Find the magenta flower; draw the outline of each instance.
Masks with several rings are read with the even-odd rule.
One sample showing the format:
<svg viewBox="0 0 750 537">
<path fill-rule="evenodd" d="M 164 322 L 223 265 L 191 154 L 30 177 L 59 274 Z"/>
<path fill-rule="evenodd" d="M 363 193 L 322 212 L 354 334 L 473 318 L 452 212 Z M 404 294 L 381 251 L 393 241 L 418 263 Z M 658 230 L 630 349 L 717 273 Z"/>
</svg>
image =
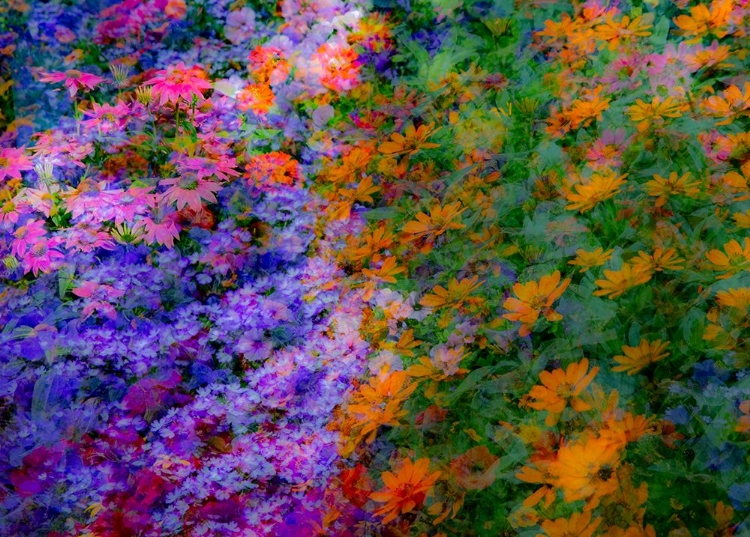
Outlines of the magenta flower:
<svg viewBox="0 0 750 537">
<path fill-rule="evenodd" d="M 211 89 L 212 85 L 208 80 L 206 74 L 198 67 L 187 68 L 184 63 L 180 62 L 164 70 L 158 71 L 155 77 L 145 82 L 144 85 L 152 85 L 154 94 L 159 97 L 159 104 L 163 106 L 167 102 L 177 105 L 181 99 L 191 102 L 194 96 L 203 101 L 203 90 Z"/>
<path fill-rule="evenodd" d="M 119 100 L 115 106 L 107 104 L 100 105 L 96 103 L 92 103 L 92 110 L 83 113 L 91 119 L 80 122 L 84 125 L 91 127 L 97 127 L 101 134 L 106 134 L 112 131 L 117 131 L 122 129 L 126 123 L 131 111 L 129 105 Z"/>
<path fill-rule="evenodd" d="M 160 203 L 156 203 L 152 211 L 152 217 L 144 217 L 137 222 L 133 228 L 134 233 L 143 232 L 143 240 L 148 244 L 152 244 L 156 243 L 164 245 L 171 249 L 174 245 L 174 240 L 179 238 L 181 228 L 177 222 L 178 216 L 176 212 L 166 212 L 166 208 Z"/>
<path fill-rule="evenodd" d="M 12 241 L 11 246 L 11 252 L 12 254 L 20 257 L 24 255 L 29 247 L 39 239 L 45 236 L 47 231 L 42 221 L 34 220 L 29 220 L 25 225 L 20 227 L 14 232 L 15 240 Z"/>
<path fill-rule="evenodd" d="M 62 240 L 58 238 L 53 238 L 48 240 L 42 239 L 32 244 L 23 257 L 22 261 L 24 269 L 24 275 L 31 270 L 36 277 L 41 270 L 45 274 L 49 272 L 54 268 L 58 268 L 59 264 L 57 260 L 64 258 L 64 254 L 59 251 L 52 249 L 60 244 Z"/>
<path fill-rule="evenodd" d="M 99 84 L 105 81 L 105 79 L 96 75 L 85 73 L 75 69 L 71 69 L 63 72 L 49 72 L 40 78 L 40 82 L 62 83 L 67 88 L 71 98 L 75 96 L 78 90 L 88 91 L 92 90 Z"/>
<path fill-rule="evenodd" d="M 6 230 L 11 229 L 18 221 L 20 214 L 18 204 L 13 199 L 7 200 L 0 207 L 0 222 Z"/>
<path fill-rule="evenodd" d="M 2 148 L 0 151 L 0 181 L 9 178 L 21 179 L 20 171 L 32 169 L 33 167 L 30 160 L 24 155 L 23 148 L 18 149 L 8 148 Z"/>
<path fill-rule="evenodd" d="M 23 189 L 18 197 L 19 202 L 37 212 L 41 212 L 45 217 L 49 217 L 54 203 L 54 194 L 59 192 L 59 185 L 48 186 L 42 182 L 39 189 L 29 188 Z"/>
<path fill-rule="evenodd" d="M 108 300 L 122 297 L 126 292 L 105 284 L 101 284 L 91 281 L 86 281 L 81 286 L 74 288 L 72 292 L 77 296 L 84 299 L 88 299 L 82 311 L 82 319 L 86 319 L 96 311 L 113 320 L 116 320 L 116 312 L 113 306 Z"/>
<path fill-rule="evenodd" d="M 183 173 L 190 172 L 195 173 L 197 179 L 201 179 L 215 176 L 222 180 L 228 181 L 230 176 L 236 177 L 241 174 L 234 169 L 237 167 L 235 158 L 226 158 L 220 161 L 202 157 L 191 157 L 180 160 L 177 164 Z"/>
<path fill-rule="evenodd" d="M 184 176 L 184 177 L 165 179 L 160 181 L 160 185 L 164 185 L 169 186 L 168 190 L 164 192 L 164 198 L 170 203 L 175 203 L 178 210 L 188 206 L 196 212 L 200 210 L 202 206 L 202 199 L 212 203 L 217 201 L 214 193 L 222 189 L 222 186 L 216 183 L 196 178 L 192 176 Z"/>
</svg>

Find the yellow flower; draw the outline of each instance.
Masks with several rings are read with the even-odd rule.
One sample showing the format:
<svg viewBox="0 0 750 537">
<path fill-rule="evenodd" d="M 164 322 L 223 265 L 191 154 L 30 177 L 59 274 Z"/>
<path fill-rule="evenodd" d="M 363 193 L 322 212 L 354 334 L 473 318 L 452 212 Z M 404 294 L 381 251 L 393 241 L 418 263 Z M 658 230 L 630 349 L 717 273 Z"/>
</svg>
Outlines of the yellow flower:
<svg viewBox="0 0 750 537">
<path fill-rule="evenodd" d="M 504 301 L 503 308 L 512 312 L 504 314 L 503 318 L 513 321 L 521 321 L 522 325 L 518 333 L 523 337 L 529 335 L 540 314 L 544 315 L 549 322 L 560 321 L 563 317 L 552 308 L 553 302 L 559 298 L 567 288 L 571 281 L 569 277 L 560 283 L 561 274 L 557 270 L 553 274 L 542 277 L 538 283 L 533 281 L 524 284 L 516 283 L 512 289 L 517 298 L 511 297 Z"/>
<path fill-rule="evenodd" d="M 435 123 L 431 123 L 426 125 L 420 125 L 417 129 L 410 123 L 406 128 L 404 134 L 396 133 L 391 133 L 391 140 L 384 142 L 379 146 L 378 150 L 382 153 L 393 155 L 401 154 L 414 155 L 422 149 L 427 149 L 439 147 L 439 144 L 426 142 L 427 139 L 435 133 L 438 129 L 433 129 Z"/>
<path fill-rule="evenodd" d="M 723 307 L 731 307 L 745 312 L 750 306 L 750 288 L 740 288 L 738 289 L 730 289 L 726 291 L 718 291 L 716 295 L 716 299 L 719 305 Z"/>
<path fill-rule="evenodd" d="M 621 443 L 604 437 L 600 438 L 585 438 L 574 443 L 565 444 L 558 450 L 558 458 L 550 466 L 550 472 L 553 477 L 553 483 L 564 492 L 564 501 L 570 502 L 586 499 L 594 506 L 598 505 L 601 496 L 613 493 L 619 486 L 616 470 L 620 462 Z"/>
<path fill-rule="evenodd" d="M 632 260 L 633 267 L 638 267 L 644 271 L 654 271 L 659 272 L 665 270 L 680 270 L 685 269 L 683 265 L 685 260 L 677 256 L 675 248 L 664 249 L 656 247 L 652 256 L 643 251 L 639 251 L 638 256 Z"/>
<path fill-rule="evenodd" d="M 614 250 L 609 248 L 606 252 L 600 247 L 590 252 L 580 249 L 576 251 L 577 256 L 575 260 L 569 261 L 568 264 L 582 267 L 578 272 L 583 273 L 596 266 L 600 266 L 610 259 Z"/>
<path fill-rule="evenodd" d="M 611 299 L 617 298 L 626 291 L 638 285 L 648 282 L 652 276 L 652 272 L 632 264 L 624 263 L 619 271 L 604 270 L 604 275 L 605 279 L 596 280 L 595 284 L 601 288 L 593 293 L 594 296 L 607 296 Z"/>
<path fill-rule="evenodd" d="M 457 202 L 450 204 L 446 204 L 443 208 L 438 201 L 431 209 L 429 216 L 423 212 L 419 212 L 416 216 L 416 221 L 410 221 L 402 228 L 403 233 L 410 234 L 412 239 L 428 236 L 435 238 L 450 230 L 461 229 L 466 226 L 455 220 L 467 209 L 461 207 L 461 203 Z"/>
<path fill-rule="evenodd" d="M 672 97 L 668 97 L 662 102 L 660 98 L 655 96 L 650 103 L 645 103 L 642 99 L 637 99 L 635 104 L 628 109 L 628 113 L 632 121 L 638 122 L 638 131 L 642 132 L 648 129 L 654 121 L 661 126 L 665 117 L 676 118 L 680 117 L 685 109 L 685 104 L 681 103 L 675 102 Z"/>
<path fill-rule="evenodd" d="M 395 275 L 405 272 L 406 269 L 397 265 L 395 257 L 391 256 L 384 260 L 380 268 L 374 270 L 368 269 L 362 269 L 362 273 L 367 277 L 378 282 L 396 283 Z"/>
<path fill-rule="evenodd" d="M 712 33 L 718 38 L 722 38 L 729 33 L 728 28 L 731 13 L 733 6 L 733 0 L 714 0 L 709 7 L 704 4 L 699 4 L 690 8 L 690 15 L 680 15 L 673 19 L 675 23 L 681 30 L 681 34 L 690 38 L 685 42 L 689 44 L 699 43 L 703 36 Z"/>
<path fill-rule="evenodd" d="M 347 411 L 357 418 L 358 424 L 362 426 L 360 433 L 360 438 L 366 437 L 366 442 L 371 443 L 375 439 L 378 428 L 382 425 L 398 426 L 400 418 L 407 414 L 407 410 L 402 410 L 401 406 L 417 387 L 418 383 L 410 383 L 408 373 L 401 371 L 395 371 L 384 375 L 371 377 L 368 384 L 361 385 L 358 392 L 353 394 L 351 404 L 347 406 Z"/>
<path fill-rule="evenodd" d="M 692 198 L 699 194 L 698 182 L 690 180 L 691 176 L 689 172 L 684 174 L 678 178 L 677 172 L 671 172 L 668 180 L 655 173 L 652 180 L 644 184 L 645 189 L 648 195 L 657 197 L 655 204 L 656 208 L 665 205 L 671 195 L 677 195 L 681 194 Z"/>
<path fill-rule="evenodd" d="M 559 518 L 555 520 L 545 520 L 541 525 L 545 533 L 544 535 L 538 533 L 537 537 L 569 537 L 573 536 L 578 537 L 591 537 L 598 527 L 602 519 L 598 518 L 591 522 L 591 511 L 581 513 L 573 513 L 569 519 L 563 518 Z"/>
<path fill-rule="evenodd" d="M 750 209 L 742 213 L 734 213 L 733 217 L 738 227 L 742 229 L 750 229 Z"/>
<path fill-rule="evenodd" d="M 726 272 L 724 274 L 717 276 L 717 279 L 725 279 L 730 277 L 736 273 L 746 270 L 750 270 L 750 238 L 745 237 L 744 246 L 741 246 L 736 240 L 732 239 L 724 245 L 724 253 L 717 249 L 713 249 L 705 255 L 714 266 L 713 270 Z"/>
<path fill-rule="evenodd" d="M 582 213 L 591 209 L 600 202 L 611 198 L 616 195 L 620 187 L 625 184 L 626 174 L 618 176 L 613 170 L 603 170 L 595 172 L 587 183 L 574 185 L 575 193 L 572 189 L 566 196 L 567 201 L 572 202 L 565 208 L 569 210 L 577 210 Z"/>
<path fill-rule="evenodd" d="M 589 362 L 585 357 L 580 362 L 572 364 L 564 371 L 560 368 L 556 369 L 551 372 L 542 371 L 539 376 L 542 385 L 533 386 L 529 394 L 530 398 L 536 399 L 536 401 L 527 402 L 526 405 L 537 410 L 547 410 L 549 414 L 546 419 L 545 423 L 550 426 L 555 425 L 559 419 L 560 415 L 568 404 L 576 411 L 581 412 L 592 408 L 578 396 L 591 382 L 600 368 L 594 367 L 587 373 Z"/>
<path fill-rule="evenodd" d="M 461 307 L 465 301 L 469 300 L 469 295 L 483 284 L 484 281 L 478 282 L 478 275 L 471 278 L 464 278 L 459 282 L 455 277 L 450 281 L 447 289 L 437 284 L 433 290 L 433 294 L 427 294 L 420 300 L 420 305 L 427 307 L 438 308 L 449 306 L 456 308 Z"/>
<path fill-rule="evenodd" d="M 637 347 L 623 346 L 622 351 L 625 355 L 620 355 L 614 356 L 613 360 L 621 365 L 614 367 L 611 371 L 620 372 L 626 372 L 630 376 L 634 375 L 642 369 L 650 364 L 661 360 L 670 354 L 665 351 L 669 344 L 658 339 L 652 342 L 642 339 Z"/>
<path fill-rule="evenodd" d="M 612 14 L 606 18 L 605 23 L 595 28 L 598 38 L 604 42 L 604 46 L 606 46 L 612 51 L 616 50 L 620 45 L 620 40 L 628 42 L 633 41 L 635 37 L 649 36 L 652 33 L 647 30 L 653 25 L 642 21 L 643 17 L 639 16 L 631 20 L 629 16 L 625 16 L 618 22 L 614 22 Z"/>
</svg>

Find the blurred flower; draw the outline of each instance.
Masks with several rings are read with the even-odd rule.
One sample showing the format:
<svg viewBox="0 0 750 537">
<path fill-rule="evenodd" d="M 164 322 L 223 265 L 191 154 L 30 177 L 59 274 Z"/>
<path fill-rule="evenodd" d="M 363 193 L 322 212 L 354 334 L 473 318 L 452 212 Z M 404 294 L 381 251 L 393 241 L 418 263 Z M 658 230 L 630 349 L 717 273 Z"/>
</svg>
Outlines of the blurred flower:
<svg viewBox="0 0 750 537">
<path fill-rule="evenodd" d="M 441 472 L 437 471 L 427 476 L 430 458 L 423 458 L 413 462 L 408 458 L 403 460 L 402 465 L 397 474 L 388 471 L 381 474 L 385 487 L 379 491 L 370 494 L 370 498 L 374 501 L 387 504 L 374 511 L 377 516 L 384 516 L 383 523 L 386 524 L 396 519 L 399 515 L 408 513 L 420 508 L 424 503 L 426 497 L 431 491 L 435 482 L 439 479 Z"/>
<path fill-rule="evenodd" d="M 562 315 L 558 313 L 552 308 L 552 304 L 564 293 L 571 281 L 569 278 L 560 282 L 561 275 L 559 270 L 550 275 L 542 276 L 539 282 L 532 281 L 525 284 L 517 283 L 513 286 L 513 291 L 517 298 L 510 297 L 504 301 L 503 308 L 511 312 L 503 315 L 503 317 L 512 321 L 518 321 L 522 323 L 519 333 L 523 338 L 530 334 L 535 323 L 541 314 L 550 322 L 562 320 Z"/>
<path fill-rule="evenodd" d="M 29 170 L 33 168 L 31 161 L 24 154 L 24 148 L 18 148 L 18 149 L 5 147 L 0 149 L 0 181 L 5 180 L 8 178 L 14 179 L 21 179 L 21 171 Z"/>
<path fill-rule="evenodd" d="M 541 523 L 542 528 L 548 537 L 567 537 L 571 536 L 582 537 L 591 537 L 601 523 L 602 518 L 598 518 L 591 522 L 591 512 L 585 512 L 583 513 L 574 513 L 568 519 L 564 518 L 560 518 L 553 520 L 546 520 Z"/>
<path fill-rule="evenodd" d="M 718 275 L 716 279 L 725 279 L 729 278 L 735 274 L 744 270 L 750 271 L 750 238 L 744 238 L 744 246 L 742 246 L 734 239 L 732 239 L 724 245 L 724 253 L 717 249 L 713 249 L 706 254 L 706 258 L 713 264 L 713 270 L 718 271 L 724 271 L 724 274 Z"/>
<path fill-rule="evenodd" d="M 576 252 L 577 256 L 576 259 L 568 262 L 569 265 L 574 265 L 582 268 L 578 272 L 583 273 L 596 266 L 600 266 L 610 259 L 614 249 L 610 249 L 605 252 L 603 248 L 599 247 L 592 251 L 588 252 L 582 249 L 578 249 Z"/>
<path fill-rule="evenodd" d="M 451 462 L 451 474 L 461 486 L 468 490 L 482 490 L 490 486 L 495 480 L 495 472 L 500 463 L 500 458 L 492 454 L 486 446 L 478 446 L 468 450 L 463 454 L 455 458 Z"/>
<path fill-rule="evenodd" d="M 565 502 L 571 502 L 583 499 L 589 501 L 585 511 L 598 504 L 601 497 L 614 492 L 619 486 L 616 471 L 620 463 L 622 444 L 607 438 L 595 438 L 589 437 L 570 443 L 566 443 L 559 449 L 557 460 L 551 463 L 550 469 L 555 485 L 563 491 Z"/>
<path fill-rule="evenodd" d="M 39 80 L 45 82 L 62 83 L 67 88 L 71 98 L 75 96 L 78 90 L 88 91 L 93 90 L 96 86 L 105 81 L 105 79 L 96 75 L 86 73 L 73 69 L 62 72 L 50 72 L 43 75 Z"/>
<path fill-rule="evenodd" d="M 527 397 L 536 400 L 525 402 L 526 406 L 539 410 L 545 410 L 549 412 L 545 423 L 550 426 L 555 425 L 564 409 L 569 405 L 575 410 L 579 412 L 591 409 L 589 404 L 582 400 L 579 396 L 584 389 L 588 386 L 599 371 L 599 367 L 594 367 L 587 373 L 589 365 L 588 359 L 584 358 L 579 362 L 569 365 L 564 372 L 561 368 L 555 369 L 551 372 L 545 371 L 540 372 L 539 377 L 542 385 L 533 386 Z"/>
<path fill-rule="evenodd" d="M 664 270 L 680 270 L 684 269 L 684 259 L 677 256 L 675 248 L 670 248 L 666 250 L 657 246 L 651 256 L 643 251 L 639 251 L 638 256 L 632 260 L 632 265 L 637 268 L 645 272 L 651 271 L 660 272 Z"/>
<path fill-rule="evenodd" d="M 571 203 L 565 207 L 569 210 L 577 210 L 582 213 L 591 209 L 600 202 L 611 198 L 617 194 L 621 186 L 626 183 L 625 178 L 627 174 L 618 175 L 612 170 L 597 170 L 586 183 L 579 183 L 574 185 L 566 195 L 566 199 Z"/>
<path fill-rule="evenodd" d="M 671 195 L 684 195 L 691 198 L 695 197 L 700 193 L 698 181 L 692 181 L 690 172 L 683 174 L 679 179 L 676 172 L 671 172 L 670 177 L 666 179 L 657 174 L 653 174 L 653 179 L 643 185 L 648 195 L 657 197 L 655 204 L 656 207 L 660 207 L 666 204 Z"/>
<path fill-rule="evenodd" d="M 255 13 L 250 7 L 242 7 L 241 9 L 230 12 L 226 20 L 226 24 L 224 28 L 224 33 L 227 39 L 234 44 L 237 45 L 249 39 L 253 34 L 255 30 Z"/>
<path fill-rule="evenodd" d="M 464 302 L 470 300 L 469 296 L 472 292 L 480 287 L 485 282 L 479 282 L 477 275 L 470 278 L 464 278 L 459 282 L 455 277 L 449 281 L 447 289 L 437 284 L 433 289 L 433 293 L 424 295 L 419 303 L 423 306 L 433 308 L 440 308 L 450 306 L 456 308 L 460 308 Z"/>
<path fill-rule="evenodd" d="M 640 99 L 636 99 L 636 104 L 629 107 L 628 112 L 632 121 L 638 122 L 637 128 L 639 132 L 646 131 L 654 122 L 658 126 L 662 126 L 664 122 L 664 118 L 677 118 L 681 116 L 686 107 L 686 103 L 675 102 L 672 96 L 668 97 L 662 102 L 660 97 L 654 96 L 650 104 Z"/>
<path fill-rule="evenodd" d="M 251 110 L 254 113 L 260 116 L 265 116 L 274 104 L 275 100 L 275 96 L 270 87 L 266 84 L 257 83 L 248 85 L 243 89 L 237 92 L 236 97 L 239 109 L 245 111 Z"/>
<path fill-rule="evenodd" d="M 649 270 L 645 270 L 643 266 L 633 265 L 627 263 L 623 263 L 619 271 L 603 270 L 604 278 L 595 281 L 596 285 L 600 288 L 593 293 L 594 296 L 608 296 L 608 298 L 613 299 L 618 297 L 631 288 L 646 283 L 652 278 L 653 272 Z"/>
<path fill-rule="evenodd" d="M 383 142 L 377 149 L 382 153 L 393 155 L 397 155 L 402 154 L 413 155 L 424 149 L 429 149 L 439 147 L 439 144 L 426 142 L 427 139 L 440 129 L 434 129 L 434 123 L 420 125 L 417 129 L 414 124 L 410 123 L 406 128 L 403 135 L 397 132 L 391 133 L 391 140 Z"/>
</svg>

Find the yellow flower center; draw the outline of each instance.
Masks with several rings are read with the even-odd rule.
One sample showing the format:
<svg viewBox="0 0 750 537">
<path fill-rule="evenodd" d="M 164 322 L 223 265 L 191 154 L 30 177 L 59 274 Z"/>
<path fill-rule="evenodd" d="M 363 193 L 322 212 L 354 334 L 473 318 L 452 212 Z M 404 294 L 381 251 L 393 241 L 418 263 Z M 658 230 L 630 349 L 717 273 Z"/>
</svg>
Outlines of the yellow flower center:
<svg viewBox="0 0 750 537">
<path fill-rule="evenodd" d="M 564 399 L 570 398 L 573 394 L 572 387 L 569 383 L 565 382 L 560 384 L 557 388 L 556 392 L 558 396 Z"/>
</svg>

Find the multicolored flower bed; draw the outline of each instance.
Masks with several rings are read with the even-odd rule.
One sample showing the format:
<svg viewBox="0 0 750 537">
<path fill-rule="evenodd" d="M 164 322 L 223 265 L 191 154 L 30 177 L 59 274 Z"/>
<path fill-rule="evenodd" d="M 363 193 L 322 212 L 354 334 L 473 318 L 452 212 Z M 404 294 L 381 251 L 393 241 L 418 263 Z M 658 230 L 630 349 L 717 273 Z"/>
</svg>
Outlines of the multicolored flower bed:
<svg viewBox="0 0 750 537">
<path fill-rule="evenodd" d="M 11 537 L 396 536 L 688 537 L 750 535 L 750 103 L 748 1 L 629 1 L 279 0 L 11 1 L 0 6 L 0 399 L 0 535 Z"/>
</svg>

